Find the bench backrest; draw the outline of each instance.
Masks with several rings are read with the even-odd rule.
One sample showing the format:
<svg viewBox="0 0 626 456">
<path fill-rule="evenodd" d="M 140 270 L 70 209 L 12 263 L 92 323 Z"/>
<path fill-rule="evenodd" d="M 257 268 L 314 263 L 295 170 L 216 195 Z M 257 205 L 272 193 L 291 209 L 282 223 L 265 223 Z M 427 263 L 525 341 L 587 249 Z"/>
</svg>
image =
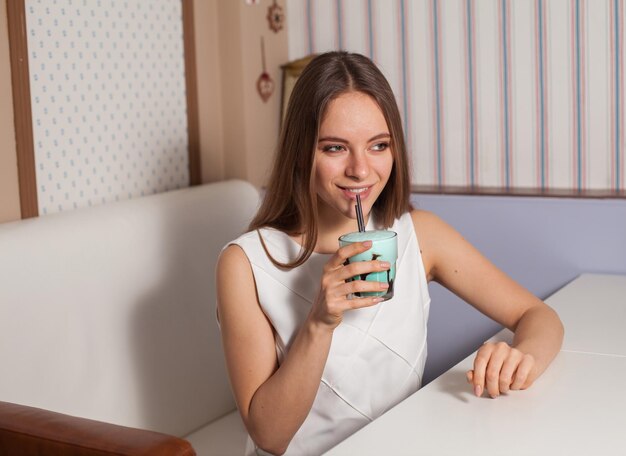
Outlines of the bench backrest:
<svg viewBox="0 0 626 456">
<path fill-rule="evenodd" d="M 227 181 L 81 210 L 0 225 L 0 400 L 19 403 L 79 416 L 182 436 L 234 409 L 215 318 L 215 264 L 222 246 L 245 230 L 259 203 L 259 192 L 251 185 L 241 181 Z"/>
</svg>

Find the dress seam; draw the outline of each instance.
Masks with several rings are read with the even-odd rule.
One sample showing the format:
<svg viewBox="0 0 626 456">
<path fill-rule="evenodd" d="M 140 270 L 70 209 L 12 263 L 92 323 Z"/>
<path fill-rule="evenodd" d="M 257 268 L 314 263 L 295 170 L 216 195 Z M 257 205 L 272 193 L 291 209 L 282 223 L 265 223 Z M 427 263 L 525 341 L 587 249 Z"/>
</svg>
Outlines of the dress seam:
<svg viewBox="0 0 626 456">
<path fill-rule="evenodd" d="M 384 342 L 375 336 L 355 326 L 349 324 L 345 324 L 359 331 L 367 337 L 371 338 L 379 343 L 400 359 L 410 367 L 421 380 L 421 375 L 417 371 L 415 367 L 416 365 L 412 363 L 399 353 Z M 419 351 L 416 357 L 416 364 L 422 355 L 425 348 L 427 344 L 425 336 Z M 336 383 L 340 382 L 346 374 L 343 374 Z M 346 369 L 347 372 L 350 369 Z"/>
<path fill-rule="evenodd" d="M 374 419 L 370 417 L 367 414 L 360 410 L 352 404 L 337 391 L 323 378 L 321 378 L 320 382 L 325 385 L 339 398 L 347 405 L 360 414 L 365 418 L 369 420 L 370 422 Z"/>
<path fill-rule="evenodd" d="M 251 265 L 256 269 L 264 274 L 275 282 L 282 286 L 284 288 L 290 291 L 310 304 L 312 304 L 312 300 L 303 295 L 299 292 L 295 290 L 281 282 L 262 267 L 255 263 L 251 261 Z"/>
</svg>

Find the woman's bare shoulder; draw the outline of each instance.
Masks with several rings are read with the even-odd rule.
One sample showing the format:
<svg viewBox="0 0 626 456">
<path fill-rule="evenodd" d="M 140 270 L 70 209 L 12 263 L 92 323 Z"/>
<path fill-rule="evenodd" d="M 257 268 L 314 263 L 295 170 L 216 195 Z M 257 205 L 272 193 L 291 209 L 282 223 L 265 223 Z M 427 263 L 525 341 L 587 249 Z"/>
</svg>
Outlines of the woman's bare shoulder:
<svg viewBox="0 0 626 456">
<path fill-rule="evenodd" d="M 433 280 L 435 274 L 434 270 L 444 251 L 448 245 L 452 245 L 457 241 L 462 239 L 461 235 L 453 228 L 438 216 L 432 212 L 420 209 L 414 209 L 411 214 L 415 231 L 419 244 L 423 262 L 427 274 L 428 280 Z"/>
<path fill-rule="evenodd" d="M 411 215 L 416 233 L 420 242 L 420 245 L 436 242 L 442 238 L 444 238 L 458 234 L 454 229 L 438 216 L 432 212 L 420 209 L 415 209 L 411 211 Z"/>
<path fill-rule="evenodd" d="M 418 228 L 418 225 L 429 224 L 434 223 L 436 219 L 440 219 L 433 213 L 429 211 L 421 209 L 413 209 L 410 213 L 413 220 L 415 226 Z"/>
<path fill-rule="evenodd" d="M 229 268 L 227 269 L 236 268 L 243 268 L 250 269 L 250 262 L 242 247 L 237 244 L 230 244 L 222 251 L 219 257 L 217 265 L 218 265 L 218 270 L 224 268 Z"/>
<path fill-rule="evenodd" d="M 218 309 L 226 306 L 230 306 L 240 307 L 246 305 L 252 305 L 258 308 L 258 301 L 256 295 L 256 287 L 251 264 L 245 252 L 242 247 L 236 244 L 231 244 L 222 251 L 217 262 L 216 273 L 218 304 Z"/>
</svg>

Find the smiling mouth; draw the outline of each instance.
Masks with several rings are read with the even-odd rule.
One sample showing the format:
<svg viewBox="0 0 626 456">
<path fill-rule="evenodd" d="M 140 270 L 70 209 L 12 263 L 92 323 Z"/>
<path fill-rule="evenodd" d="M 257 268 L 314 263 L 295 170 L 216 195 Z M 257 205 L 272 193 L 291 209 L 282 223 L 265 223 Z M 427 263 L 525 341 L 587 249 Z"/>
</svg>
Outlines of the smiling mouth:
<svg viewBox="0 0 626 456">
<path fill-rule="evenodd" d="M 343 187 L 339 186 L 345 196 L 346 197 L 351 200 L 356 200 L 356 196 L 359 194 L 362 200 L 367 199 L 373 186 L 372 184 L 368 186 L 354 187 Z"/>
<path fill-rule="evenodd" d="M 350 192 L 355 194 L 359 194 L 369 190 L 370 187 L 368 186 L 366 187 L 351 188 L 345 187 L 339 187 L 343 189 L 342 190 Z"/>
</svg>

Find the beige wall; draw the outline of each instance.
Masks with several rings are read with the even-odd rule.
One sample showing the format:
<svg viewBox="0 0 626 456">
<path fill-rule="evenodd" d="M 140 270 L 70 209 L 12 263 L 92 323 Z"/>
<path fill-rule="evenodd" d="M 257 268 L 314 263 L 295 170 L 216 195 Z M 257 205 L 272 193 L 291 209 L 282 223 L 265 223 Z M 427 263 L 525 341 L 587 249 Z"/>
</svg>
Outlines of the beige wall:
<svg viewBox="0 0 626 456">
<path fill-rule="evenodd" d="M 288 61 L 288 47 L 286 30 L 275 33 L 269 29 L 266 17 L 268 7 L 272 4 L 272 0 L 261 0 L 258 5 L 248 7 L 243 0 L 194 0 L 195 28 L 199 108 L 200 142 L 203 183 L 232 178 L 246 179 L 259 187 L 265 185 L 278 136 L 280 112 L 281 65 Z M 267 102 L 263 103 L 256 90 L 256 82 L 262 71 L 260 40 L 263 35 L 265 42 L 267 71 L 275 83 L 275 92 Z"/>
<path fill-rule="evenodd" d="M 266 16 L 271 0 L 261 0 L 259 5 L 249 6 L 242 0 L 194 0 L 196 60 L 198 84 L 200 146 L 201 154 L 202 181 L 206 183 L 231 178 L 243 178 L 258 186 L 264 185 L 276 144 L 279 124 L 281 75 L 279 66 L 286 62 L 288 54 L 286 29 L 276 34 L 269 29 Z M 12 102 L 0 104 L 0 222 L 20 219 L 19 197 Z M 2 100 L 12 100 L 6 10 L 6 0 L 0 0 L 0 95 Z M 256 91 L 256 81 L 262 71 L 260 44 L 261 35 L 265 40 L 267 69 L 275 83 L 275 92 L 267 103 L 263 103 Z"/>
<path fill-rule="evenodd" d="M 280 65 L 286 63 L 288 58 L 288 48 L 287 33 L 285 29 L 277 33 L 270 31 L 266 17 L 267 7 L 273 2 L 269 0 L 262 0 L 258 6 L 246 6 L 243 1 L 237 2 L 244 11 L 241 15 L 242 25 L 242 46 L 244 109 L 246 126 L 245 147 L 247 162 L 247 173 L 245 177 L 255 185 L 264 185 L 266 181 L 279 134 L 280 112 L 280 97 L 281 80 Z M 270 99 L 264 103 L 257 93 L 256 86 L 257 79 L 262 72 L 262 66 L 260 41 L 262 35 L 265 41 L 266 68 L 275 85 L 275 91 Z"/>
<path fill-rule="evenodd" d="M 243 178 L 258 186 L 265 184 L 278 137 L 280 113 L 280 94 L 281 80 L 280 65 L 287 62 L 288 54 L 287 34 L 285 28 L 276 34 L 269 29 L 266 17 L 268 7 L 272 4 L 272 0 L 261 0 L 259 5 L 247 6 L 244 1 L 218 0 L 219 38 L 222 85 L 222 118 L 224 125 L 224 178 Z M 260 45 L 261 35 L 265 41 L 266 68 L 275 84 L 275 90 L 271 98 L 264 103 L 257 92 L 256 83 L 263 70 Z"/>
<path fill-rule="evenodd" d="M 0 0 L 0 100 L 3 100 L 0 104 L 0 222 L 4 222 L 19 219 L 21 215 L 19 200 L 19 195 L 15 136 L 10 67 L 6 0 Z"/>
</svg>

